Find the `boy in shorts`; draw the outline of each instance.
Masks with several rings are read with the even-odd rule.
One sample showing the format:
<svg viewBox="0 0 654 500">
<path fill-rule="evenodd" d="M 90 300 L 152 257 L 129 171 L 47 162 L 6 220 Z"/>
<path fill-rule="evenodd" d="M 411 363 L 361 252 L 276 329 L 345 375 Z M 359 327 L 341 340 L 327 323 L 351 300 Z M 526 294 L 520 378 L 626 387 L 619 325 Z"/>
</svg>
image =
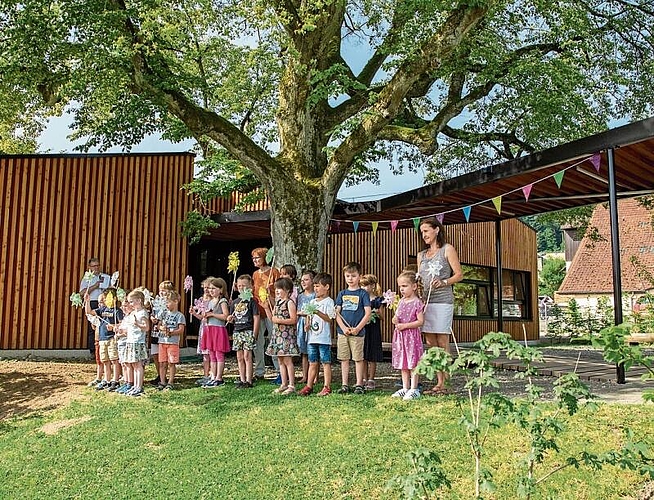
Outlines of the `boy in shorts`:
<svg viewBox="0 0 654 500">
<path fill-rule="evenodd" d="M 160 390 L 172 390 L 176 372 L 176 364 L 179 363 L 179 350 L 180 336 L 184 333 L 186 321 L 185 317 L 179 310 L 180 295 L 175 291 L 170 291 L 166 299 L 166 303 L 167 311 L 163 314 L 157 327 L 159 331 L 159 339 L 158 343 L 159 347 L 159 372 L 162 379 L 157 387 Z M 166 385 L 165 381 L 168 373 L 168 381 Z"/>
<path fill-rule="evenodd" d="M 252 295 L 253 281 L 251 275 L 245 274 L 238 277 L 236 285 L 240 296 L 233 301 L 227 321 L 234 323 L 233 336 L 233 348 L 237 355 L 239 378 L 236 382 L 236 389 L 245 389 L 253 387 L 253 352 L 258 341 L 260 316 L 258 306 Z M 250 298 L 243 298 L 248 290 Z"/>
<path fill-rule="evenodd" d="M 324 396 L 331 394 L 331 380 L 332 376 L 331 365 L 331 321 L 336 317 L 336 313 L 333 299 L 329 296 L 332 280 L 331 274 L 319 273 L 313 278 L 313 286 L 316 297 L 309 303 L 317 307 L 317 311 L 309 316 L 304 323 L 307 336 L 309 368 L 307 380 L 307 384 L 298 394 L 302 396 L 307 396 L 313 392 L 313 382 L 318 379 L 319 362 L 322 363 L 324 374 L 324 387 L 317 395 Z"/>
<path fill-rule="evenodd" d="M 343 269 L 344 275 L 348 288 L 339 292 L 335 302 L 338 339 L 337 340 L 337 357 L 341 361 L 342 377 L 342 386 L 338 393 L 345 394 L 351 392 L 349 385 L 349 363 L 351 358 L 355 363 L 356 384 L 353 393 L 358 394 L 365 394 L 363 383 L 365 371 L 365 363 L 363 353 L 365 327 L 371 315 L 371 307 L 369 293 L 360 287 L 361 267 L 357 262 L 349 262 Z"/>
<path fill-rule="evenodd" d="M 118 360 L 118 353 L 114 330 L 123 318 L 123 314 L 122 310 L 118 308 L 115 289 L 111 288 L 104 291 L 99 298 L 99 307 L 95 309 L 91 309 L 87 293 L 85 303 L 85 311 L 88 317 L 97 317 L 96 323 L 97 323 L 96 333 L 98 340 L 97 360 L 103 369 L 103 378 L 96 386 L 96 390 L 103 390 L 114 391 L 119 387 L 120 367 Z"/>
</svg>

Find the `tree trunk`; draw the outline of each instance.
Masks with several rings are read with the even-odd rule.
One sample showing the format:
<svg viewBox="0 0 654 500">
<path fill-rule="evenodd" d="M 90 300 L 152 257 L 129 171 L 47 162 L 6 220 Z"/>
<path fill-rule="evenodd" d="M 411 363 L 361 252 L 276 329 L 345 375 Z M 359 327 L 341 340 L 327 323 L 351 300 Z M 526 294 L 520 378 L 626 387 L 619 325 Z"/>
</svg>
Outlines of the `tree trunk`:
<svg viewBox="0 0 654 500">
<path fill-rule="evenodd" d="M 335 203 L 337 192 L 331 192 L 318 183 L 310 184 L 291 178 L 277 178 L 275 182 L 274 191 L 269 193 L 271 220 L 271 230 L 275 255 L 274 266 L 278 268 L 286 264 L 293 264 L 300 274 L 302 269 L 322 270 L 324 252 L 331 214 Z"/>
</svg>

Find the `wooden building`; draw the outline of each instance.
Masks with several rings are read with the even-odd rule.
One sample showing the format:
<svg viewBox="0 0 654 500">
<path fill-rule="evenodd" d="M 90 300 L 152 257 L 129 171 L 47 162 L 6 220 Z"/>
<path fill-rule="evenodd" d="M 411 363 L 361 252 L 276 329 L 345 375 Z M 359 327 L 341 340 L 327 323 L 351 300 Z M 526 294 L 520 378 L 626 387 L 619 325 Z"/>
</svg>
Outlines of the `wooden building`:
<svg viewBox="0 0 654 500">
<path fill-rule="evenodd" d="M 127 289 L 142 285 L 154 291 L 161 280 L 170 278 L 180 289 L 186 274 L 194 277 L 196 298 L 201 279 L 209 275 L 227 277 L 227 256 L 232 250 L 241 252 L 241 273 L 254 271 L 249 256 L 252 248 L 271 245 L 265 202 L 247 208 L 243 223 L 226 223 L 196 245 L 188 246 L 177 225 L 193 207 L 191 199 L 180 187 L 192 179 L 194 156 L 188 153 L 168 154 L 23 155 L 0 156 L 1 221 L 0 278 L 0 350 L 49 349 L 86 349 L 85 321 L 81 310 L 72 308 L 68 296 L 77 291 L 89 257 L 99 257 L 104 273 L 120 272 L 120 286 Z M 497 328 L 495 273 L 495 230 L 493 222 L 447 225 L 448 238 L 458 250 L 462 263 L 466 265 L 466 280 L 456 286 L 457 306 L 454 329 L 460 342 L 472 341 Z M 355 232 L 344 229 L 329 236 L 323 268 L 335 277 L 334 291 L 344 288 L 341 267 L 351 259 L 361 263 L 365 272 L 377 274 L 384 289 L 396 289 L 395 278 L 406 265 L 414 262 L 422 243 L 414 228 L 367 230 Z M 535 232 L 517 220 L 503 220 L 503 270 L 504 330 L 521 340 L 524 323 L 529 339 L 538 338 L 536 256 Z M 213 201 L 208 209 L 227 218 L 238 201 L 237 197 Z M 391 341 L 390 314 L 387 310 L 382 318 L 385 342 Z M 182 310 L 187 310 L 189 296 L 183 294 Z M 190 337 L 197 324 L 189 325 Z"/>
<path fill-rule="evenodd" d="M 194 154 L 174 154 L 42 155 L 0 156 L 0 227 L 1 237 L 0 262 L 0 350 L 42 349 L 86 349 L 86 327 L 81 310 L 72 308 L 68 296 L 77 291 L 89 257 L 98 257 L 105 273 L 120 272 L 120 286 L 127 289 L 142 285 L 154 290 L 160 280 L 169 279 L 182 284 L 188 265 L 188 246 L 178 229 L 178 223 L 191 207 L 190 200 L 179 188 L 193 177 Z"/>
<path fill-rule="evenodd" d="M 459 342 L 473 342 L 489 332 L 498 330 L 497 309 L 495 223 L 491 222 L 446 225 L 447 240 L 456 248 L 464 270 L 465 280 L 455 285 L 455 316 L 453 328 Z M 350 261 L 360 262 L 364 273 L 376 274 L 384 291 L 390 289 L 397 291 L 396 278 L 407 264 L 415 264 L 417 253 L 425 247 L 418 232 L 413 227 L 394 230 L 386 229 L 336 232 L 329 235 L 322 268 L 334 277 L 333 296 L 346 287 L 342 271 L 343 266 Z M 516 219 L 508 219 L 501 222 L 503 239 L 502 259 L 503 277 L 503 331 L 520 340 L 524 339 L 523 324 L 529 340 L 538 340 L 537 275 L 536 233 L 533 229 Z M 270 239 L 265 237 L 254 221 L 245 222 L 225 223 L 198 244 L 191 247 L 192 276 L 225 275 L 228 252 L 238 251 L 241 258 L 241 272 L 253 273 L 255 269 L 249 259 L 251 248 L 270 245 Z M 390 342 L 392 337 L 391 311 L 382 310 L 382 333 L 384 342 Z"/>
</svg>

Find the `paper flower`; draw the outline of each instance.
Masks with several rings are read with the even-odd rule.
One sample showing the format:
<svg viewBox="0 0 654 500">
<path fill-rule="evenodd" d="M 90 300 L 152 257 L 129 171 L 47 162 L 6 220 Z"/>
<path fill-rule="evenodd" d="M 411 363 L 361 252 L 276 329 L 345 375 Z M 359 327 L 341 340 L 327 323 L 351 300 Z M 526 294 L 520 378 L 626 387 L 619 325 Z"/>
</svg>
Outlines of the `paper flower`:
<svg viewBox="0 0 654 500">
<path fill-rule="evenodd" d="M 91 324 L 93 326 L 97 328 L 100 324 L 100 319 L 98 316 L 90 314 L 86 314 L 87 319 Z"/>
<path fill-rule="evenodd" d="M 185 291 L 186 292 L 191 291 L 193 288 L 193 280 L 191 276 L 189 275 L 187 275 L 184 280 L 183 286 Z"/>
<path fill-rule="evenodd" d="M 271 247 L 267 252 L 265 258 L 267 264 L 270 265 L 274 258 L 274 247 Z"/>
<path fill-rule="evenodd" d="M 86 271 L 83 276 L 83 281 L 87 281 L 89 284 L 90 287 L 90 282 L 94 280 L 96 276 L 95 275 L 92 271 Z"/>
<path fill-rule="evenodd" d="M 152 292 L 151 292 L 146 288 L 142 290 L 142 292 L 144 296 L 144 303 L 146 304 L 150 304 L 152 300 L 153 297 Z"/>
<path fill-rule="evenodd" d="M 248 288 L 249 289 L 244 289 L 241 293 L 240 291 L 239 298 L 243 301 L 248 301 L 252 299 L 253 295 L 252 290 Z"/>
<path fill-rule="evenodd" d="M 111 275 L 110 282 L 111 287 L 115 287 L 117 285 L 119 278 L 119 273 L 120 272 L 116 271 Z"/>
<path fill-rule="evenodd" d="M 303 306 L 302 311 L 304 313 L 308 316 L 314 314 L 319 310 L 317 305 L 312 303 L 308 303 Z"/>
<path fill-rule="evenodd" d="M 166 300 L 158 295 L 152 299 L 150 303 L 151 305 L 153 314 L 156 318 L 161 319 L 165 315 L 166 309 Z"/>
<path fill-rule="evenodd" d="M 204 314 L 207 310 L 207 302 L 202 299 L 203 298 L 199 298 L 195 300 L 194 305 L 194 309 L 198 315 L 200 315 Z"/>
<path fill-rule="evenodd" d="M 443 265 L 440 260 L 436 260 L 436 261 L 429 262 L 428 267 L 427 265 L 428 271 L 428 273 L 431 278 L 437 277 L 440 273 L 443 267 Z"/>
<path fill-rule="evenodd" d="M 69 299 L 73 307 L 82 307 L 83 305 L 83 300 L 81 296 L 78 292 L 75 292 L 70 295 Z"/>
<path fill-rule="evenodd" d="M 228 272 L 236 273 L 238 269 L 240 264 L 239 259 L 239 253 L 240 252 L 237 251 L 229 253 L 228 260 Z"/>
<path fill-rule="evenodd" d="M 380 317 L 377 309 L 373 309 L 371 313 L 371 315 L 368 322 L 371 323 L 376 323 Z"/>
<path fill-rule="evenodd" d="M 122 302 L 125 300 L 126 296 L 127 295 L 125 290 L 121 288 L 117 288 L 116 292 L 116 296 L 119 301 Z"/>
<path fill-rule="evenodd" d="M 258 297 L 260 302 L 266 302 L 268 298 L 268 294 L 269 296 L 267 289 L 264 287 L 260 287 L 258 293 Z"/>
<path fill-rule="evenodd" d="M 383 293 L 383 298 L 382 303 L 393 310 L 396 309 L 399 303 L 399 298 L 395 292 L 390 289 Z"/>
<path fill-rule="evenodd" d="M 105 296 L 104 300 L 106 307 L 111 308 L 109 309 L 114 308 L 115 304 L 116 297 L 115 293 L 111 291 L 107 291 L 106 293 L 105 291 Z"/>
</svg>

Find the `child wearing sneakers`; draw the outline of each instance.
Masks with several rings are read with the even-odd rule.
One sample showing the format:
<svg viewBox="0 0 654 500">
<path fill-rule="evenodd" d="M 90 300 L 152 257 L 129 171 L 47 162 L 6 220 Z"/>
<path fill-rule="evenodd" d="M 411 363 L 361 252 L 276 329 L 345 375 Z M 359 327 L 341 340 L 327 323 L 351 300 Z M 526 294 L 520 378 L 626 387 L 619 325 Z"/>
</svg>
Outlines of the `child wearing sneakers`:
<svg viewBox="0 0 654 500">
<path fill-rule="evenodd" d="M 90 306 L 90 299 L 87 293 L 85 296 L 85 313 L 89 316 L 98 318 L 97 330 L 98 340 L 98 353 L 100 361 L 103 366 L 103 379 L 96 386 L 96 390 L 102 390 L 106 389 L 112 392 L 116 390 L 119 385 L 118 380 L 120 376 L 120 366 L 118 360 L 118 355 L 114 329 L 123 318 L 123 312 L 117 307 L 116 290 L 110 287 L 103 292 L 99 307 L 93 311 Z"/>
<path fill-rule="evenodd" d="M 236 384 L 237 389 L 253 388 L 253 353 L 259 334 L 259 323 L 260 319 L 258 306 L 252 295 L 253 280 L 249 274 L 243 274 L 237 278 L 236 284 L 239 295 L 232 303 L 230 313 L 226 321 L 234 323 L 233 336 L 233 349 L 237 355 L 239 378 Z"/>
<path fill-rule="evenodd" d="M 125 394 L 138 397 L 143 394 L 144 370 L 144 363 L 148 358 L 146 339 L 147 332 L 150 330 L 149 313 L 144 307 L 145 299 L 143 292 L 134 290 L 128 294 L 127 298 L 132 307 L 132 311 L 124 320 L 127 333 L 127 341 L 125 351 L 125 362 L 127 366 L 128 377 L 133 374 L 134 387 Z"/>
<path fill-rule="evenodd" d="M 305 327 L 307 333 L 309 368 L 306 386 L 298 394 L 302 396 L 307 396 L 313 392 L 313 386 L 318 377 L 319 367 L 319 362 L 322 363 L 324 374 L 324 386 L 317 396 L 326 396 L 331 394 L 331 380 L 332 376 L 331 365 L 331 322 L 336 316 L 334 301 L 329 295 L 332 283 L 332 275 L 325 273 L 319 273 L 314 277 L 313 284 L 315 298 L 311 300 L 310 305 L 318 309 L 307 317 Z"/>
<path fill-rule="evenodd" d="M 179 350 L 180 336 L 184 333 L 186 322 L 185 316 L 179 310 L 180 294 L 175 291 L 169 291 L 166 298 L 166 311 L 162 316 L 158 325 L 159 335 L 159 339 L 158 343 L 159 347 L 159 371 L 161 380 L 157 387 L 160 390 L 172 390 L 176 373 L 176 366 L 179 362 Z M 166 376 L 169 376 L 166 384 Z"/>
<path fill-rule="evenodd" d="M 122 369 L 123 377 L 123 384 L 118 387 L 115 393 L 124 394 L 130 391 L 133 387 L 133 372 L 128 370 L 125 359 L 127 339 L 127 328 L 125 319 L 133 310 L 131 305 L 126 298 L 122 301 L 121 308 L 123 315 L 123 319 L 115 329 L 115 337 L 117 340 L 117 345 L 118 359 Z"/>
<path fill-rule="evenodd" d="M 343 268 L 347 289 L 340 291 L 335 302 L 338 338 L 337 343 L 337 357 L 341 361 L 342 377 L 342 386 L 338 393 L 345 394 L 350 392 L 349 381 L 349 363 L 351 358 L 355 363 L 356 384 L 354 390 L 354 394 L 364 394 L 364 381 L 365 363 L 363 354 L 365 327 L 371 315 L 371 307 L 369 295 L 365 290 L 360 287 L 361 266 L 355 262 L 350 262 Z"/>
<path fill-rule="evenodd" d="M 418 374 L 413 372 L 423 354 L 423 347 L 421 329 L 424 322 L 424 305 L 421 299 L 422 291 L 422 286 L 419 275 L 411 271 L 405 271 L 398 276 L 397 281 L 402 297 L 399 302 L 397 310 L 391 322 L 395 325 L 392 341 L 392 367 L 401 370 L 403 387 L 391 396 L 407 400 L 417 399 L 421 396 L 418 388 Z"/>
</svg>

